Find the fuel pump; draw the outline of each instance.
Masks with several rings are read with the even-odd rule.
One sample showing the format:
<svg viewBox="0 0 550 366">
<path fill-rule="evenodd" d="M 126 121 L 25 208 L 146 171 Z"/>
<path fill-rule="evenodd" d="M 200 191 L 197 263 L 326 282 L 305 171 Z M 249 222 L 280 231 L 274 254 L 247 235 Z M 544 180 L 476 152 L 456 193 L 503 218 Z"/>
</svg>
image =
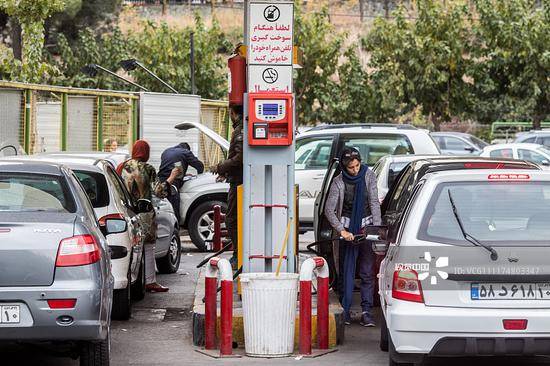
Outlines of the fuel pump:
<svg viewBox="0 0 550 366">
<path fill-rule="evenodd" d="M 293 136 L 293 126 L 292 122 L 293 112 L 293 95 L 289 93 L 273 92 L 269 93 L 248 93 L 248 143 L 252 146 L 288 146 L 292 144 Z"/>
</svg>

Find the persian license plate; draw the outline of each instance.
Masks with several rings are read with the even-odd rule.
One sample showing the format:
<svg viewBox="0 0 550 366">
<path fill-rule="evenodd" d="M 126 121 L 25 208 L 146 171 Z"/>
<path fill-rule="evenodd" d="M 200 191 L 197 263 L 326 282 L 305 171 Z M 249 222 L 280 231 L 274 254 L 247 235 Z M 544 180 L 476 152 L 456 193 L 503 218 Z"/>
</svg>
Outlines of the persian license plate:
<svg viewBox="0 0 550 366">
<path fill-rule="evenodd" d="M 4 324 L 5 323 L 20 323 L 20 306 L 18 305 L 7 305 L 3 306 L 0 306 L 1 315 L 0 318 L 0 323 Z"/>
<path fill-rule="evenodd" d="M 471 283 L 471 299 L 474 300 L 550 300 L 550 283 Z"/>
</svg>

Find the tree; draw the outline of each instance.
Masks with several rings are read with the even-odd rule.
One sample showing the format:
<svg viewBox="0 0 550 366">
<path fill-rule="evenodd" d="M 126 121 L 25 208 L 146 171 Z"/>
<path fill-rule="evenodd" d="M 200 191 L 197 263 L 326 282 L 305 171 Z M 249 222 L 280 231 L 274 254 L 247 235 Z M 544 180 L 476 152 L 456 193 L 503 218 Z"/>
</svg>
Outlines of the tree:
<svg viewBox="0 0 550 366">
<path fill-rule="evenodd" d="M 479 119 L 489 122 L 499 119 L 522 120 L 531 120 L 535 129 L 540 128 L 540 122 L 550 115 L 550 55 L 548 48 L 550 41 L 550 1 L 543 1 L 541 6 L 537 6 L 537 0 L 510 0 L 506 1 L 476 0 L 475 4 L 478 17 L 474 24 L 475 42 L 472 55 L 475 60 L 473 75 L 476 95 L 475 114 Z"/>
<path fill-rule="evenodd" d="M 297 71 L 298 76 L 294 81 L 294 85 L 296 97 L 296 107 L 297 119 L 300 124 L 312 124 L 318 122 L 331 122 L 335 115 L 335 107 L 340 101 L 340 94 L 337 81 L 338 60 L 341 55 L 341 49 L 345 39 L 345 35 L 336 31 L 330 23 L 327 9 L 305 15 L 297 4 L 295 10 L 295 24 L 294 28 L 295 42 L 303 51 L 303 67 Z"/>
<path fill-rule="evenodd" d="M 34 82 L 38 82 L 41 78 L 43 74 L 50 70 L 47 64 L 42 62 L 42 54 L 44 42 L 44 21 L 54 13 L 63 10 L 65 3 L 63 0 L 4 0 L 0 5 L 9 16 L 15 17 L 21 26 L 22 34 L 22 60 L 21 77 L 23 81 Z"/>
<path fill-rule="evenodd" d="M 383 109 L 398 108 L 397 114 L 406 114 L 420 106 L 423 114 L 429 118 L 435 130 L 439 130 L 441 123 L 468 110 L 468 103 L 471 86 L 467 77 L 471 62 L 467 56 L 470 50 L 469 29 L 466 21 L 467 7 L 460 2 L 454 2 L 444 8 L 435 0 L 418 0 L 417 5 L 418 18 L 414 21 L 406 21 L 402 6 L 395 14 L 395 20 L 377 19 L 372 30 L 363 40 L 364 47 L 371 53 L 370 67 L 375 68 L 372 77 L 374 90 L 382 90 L 385 100 Z"/>
</svg>

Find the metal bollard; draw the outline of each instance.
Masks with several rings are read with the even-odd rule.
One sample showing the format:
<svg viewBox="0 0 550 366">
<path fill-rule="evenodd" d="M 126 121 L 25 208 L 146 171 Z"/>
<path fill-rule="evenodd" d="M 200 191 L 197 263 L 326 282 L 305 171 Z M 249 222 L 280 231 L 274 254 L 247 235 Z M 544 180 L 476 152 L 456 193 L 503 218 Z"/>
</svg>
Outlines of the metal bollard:
<svg viewBox="0 0 550 366">
<path fill-rule="evenodd" d="M 325 259 L 321 257 L 308 258 L 302 265 L 300 272 L 300 283 L 299 306 L 300 315 L 299 336 L 299 353 L 305 355 L 310 355 L 312 351 L 311 337 L 312 329 L 311 318 L 312 320 L 312 297 L 311 293 L 312 287 L 312 279 L 313 271 L 317 269 L 317 282 L 318 286 L 317 291 L 317 327 L 318 345 L 319 349 L 328 349 L 329 327 L 329 270 L 328 265 Z"/>
<path fill-rule="evenodd" d="M 205 283 L 205 349 L 210 350 L 215 349 L 216 328 L 217 314 L 216 298 L 217 294 L 217 276 L 219 271 L 221 279 L 221 317 L 220 352 L 221 357 L 232 355 L 232 333 L 233 289 L 233 282 L 232 269 L 228 260 L 215 257 L 210 259 L 206 268 Z"/>
</svg>

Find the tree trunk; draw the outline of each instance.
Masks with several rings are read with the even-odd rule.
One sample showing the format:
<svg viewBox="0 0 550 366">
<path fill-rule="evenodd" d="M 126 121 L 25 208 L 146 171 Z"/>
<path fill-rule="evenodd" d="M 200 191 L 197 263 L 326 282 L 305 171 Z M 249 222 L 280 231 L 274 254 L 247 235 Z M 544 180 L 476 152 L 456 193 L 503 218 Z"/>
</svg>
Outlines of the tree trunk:
<svg viewBox="0 0 550 366">
<path fill-rule="evenodd" d="M 389 17 L 389 1 L 391 0 L 384 0 L 384 15 L 387 20 Z"/>
<path fill-rule="evenodd" d="M 538 113 L 535 113 L 533 120 L 533 130 L 540 130 L 541 128 L 542 115 Z"/>
<path fill-rule="evenodd" d="M 12 17 L 11 21 L 12 23 L 12 47 L 14 58 L 21 61 L 22 59 L 22 47 L 21 30 L 21 26 L 19 22 L 14 18 L 16 17 Z"/>
<path fill-rule="evenodd" d="M 162 0 L 162 16 L 165 16 L 167 12 L 167 8 L 168 4 L 167 5 L 168 0 Z"/>
<path fill-rule="evenodd" d="M 441 130 L 441 126 L 442 118 L 434 113 L 430 113 L 429 115 L 429 119 L 433 126 L 435 132 L 439 132 Z"/>
</svg>

